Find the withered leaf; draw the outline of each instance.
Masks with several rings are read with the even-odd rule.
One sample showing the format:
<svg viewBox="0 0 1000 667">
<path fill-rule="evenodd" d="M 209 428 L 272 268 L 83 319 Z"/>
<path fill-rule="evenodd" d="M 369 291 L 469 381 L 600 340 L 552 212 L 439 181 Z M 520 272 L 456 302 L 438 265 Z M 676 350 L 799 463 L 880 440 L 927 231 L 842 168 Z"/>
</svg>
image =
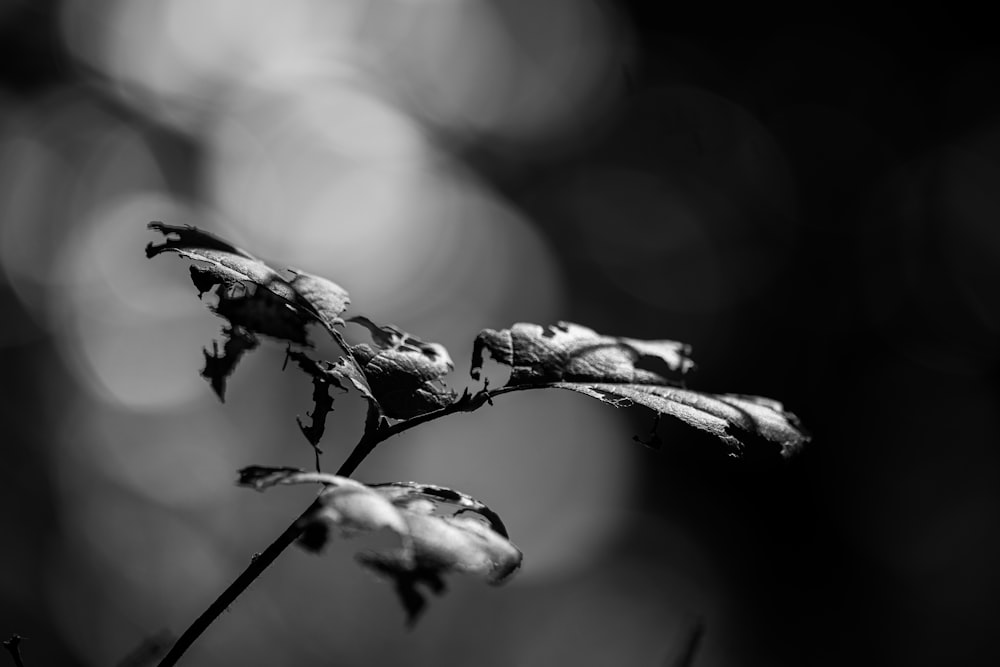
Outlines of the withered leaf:
<svg viewBox="0 0 1000 667">
<path fill-rule="evenodd" d="M 408 503 L 415 500 L 423 499 L 430 500 L 436 508 L 440 510 L 444 508 L 454 508 L 449 512 L 454 515 L 464 512 L 474 512 L 485 518 L 490 527 L 502 536 L 507 537 L 507 530 L 500 517 L 487 506 L 474 498 L 465 494 L 446 487 L 410 482 L 395 482 L 369 485 L 396 503 Z"/>
<path fill-rule="evenodd" d="M 369 403 L 378 408 L 378 403 L 365 376 L 358 365 L 352 360 L 341 357 L 338 360 L 330 365 L 330 372 L 335 374 L 340 378 L 350 383 Z"/>
<path fill-rule="evenodd" d="M 314 524 L 322 524 L 323 529 L 334 527 L 346 536 L 361 532 L 388 529 L 404 537 L 408 537 L 407 525 L 393 503 L 382 494 L 357 481 L 350 478 L 287 467 L 250 466 L 240 470 L 237 484 L 261 491 L 276 485 L 319 483 L 325 487 L 311 513 L 303 520 L 305 529 Z M 323 544 L 313 544 L 313 550 L 318 550 Z"/>
<path fill-rule="evenodd" d="M 386 416 L 396 419 L 407 419 L 447 406 L 455 401 L 457 395 L 440 380 L 455 367 L 446 349 L 441 344 L 425 342 L 390 325 L 378 325 L 362 315 L 348 319 L 366 328 L 372 337 L 373 347 L 363 343 L 351 347 L 350 352 L 363 373 L 368 387 Z"/>
<path fill-rule="evenodd" d="M 335 325 L 343 325 L 343 320 L 339 317 L 351 302 L 347 291 L 338 285 L 327 279 L 294 269 L 288 269 L 296 276 L 291 282 L 292 287 L 300 299 L 309 304 L 317 317 L 327 328 L 331 328 Z"/>
<path fill-rule="evenodd" d="M 669 415 L 716 436 L 725 442 L 735 456 L 741 456 L 748 445 L 761 439 L 776 446 L 781 457 L 791 456 L 809 439 L 801 430 L 797 418 L 785 410 L 779 402 L 762 397 L 732 394 L 711 394 L 678 387 L 653 385 L 598 383 L 578 383 L 557 382 L 551 387 L 570 390 L 596 398 L 617 407 L 627 407 L 633 403 L 642 405 L 664 415 Z"/>
<path fill-rule="evenodd" d="M 317 361 L 301 351 L 289 349 L 286 353 L 288 359 L 293 360 L 304 372 L 312 377 L 313 385 L 313 408 L 310 414 L 310 423 L 307 427 L 297 416 L 297 422 L 302 433 L 313 447 L 320 453 L 318 446 L 324 434 L 328 414 L 333 411 L 333 398 L 330 393 L 330 387 L 336 387 L 344 392 L 348 389 L 342 384 L 342 375 L 334 369 L 333 365 L 324 361 Z"/>
<path fill-rule="evenodd" d="M 306 328 L 311 320 L 302 310 L 295 308 L 283 298 L 276 295 L 271 291 L 258 285 L 237 282 L 229 284 L 225 283 L 220 284 L 217 303 L 209 308 L 219 316 L 229 321 L 231 327 L 239 327 L 254 333 L 300 345 L 309 345 Z M 202 267 L 192 266 L 189 271 L 195 284 L 208 284 L 204 277 L 213 275 Z"/>
<path fill-rule="evenodd" d="M 224 395 L 225 384 L 243 353 L 254 348 L 248 342 L 256 335 L 264 335 L 299 345 L 309 345 L 307 326 L 315 321 L 327 329 L 339 343 L 340 337 L 332 326 L 343 323 L 339 316 L 349 304 L 349 297 L 344 289 L 325 279 L 301 271 L 290 271 L 295 276 L 291 280 L 249 253 L 214 235 L 191 226 L 174 226 L 153 221 L 148 227 L 165 235 L 166 240 L 159 245 L 147 244 L 146 254 L 149 259 L 165 252 L 172 252 L 197 263 L 190 268 L 192 280 L 200 296 L 216 287 L 218 300 L 211 310 L 229 322 L 223 356 L 206 352 L 206 367 L 203 373 L 221 399 Z"/>
<path fill-rule="evenodd" d="M 195 284 L 201 292 L 207 291 L 213 284 L 241 282 L 265 286 L 276 295 L 289 301 L 294 300 L 294 290 L 277 272 L 250 254 L 215 235 L 192 226 L 175 226 L 157 222 L 150 222 L 148 228 L 163 234 L 167 240 L 156 246 L 151 241 L 146 247 L 147 258 L 152 258 L 164 252 L 174 252 L 187 259 L 205 263 L 207 272 Z M 215 280 L 212 284 L 205 283 L 209 280 Z"/>
<path fill-rule="evenodd" d="M 417 585 L 424 585 L 436 594 L 444 590 L 442 573 L 453 571 L 478 576 L 494 586 L 503 583 L 521 566 L 522 554 L 513 544 L 478 520 L 462 516 L 441 517 L 415 510 L 404 511 L 414 546 L 412 559 L 402 552 L 368 553 L 359 554 L 358 559 L 362 565 L 393 580 L 396 590 L 412 624 L 426 604 L 425 596 Z"/>
<path fill-rule="evenodd" d="M 645 341 L 628 338 L 604 336 L 586 327 L 571 323 L 562 322 L 547 328 L 535 324 L 517 323 L 510 328 L 498 331 L 485 329 L 477 337 L 473 351 L 472 377 L 478 379 L 483 360 L 483 351 L 488 351 L 493 359 L 512 368 L 508 385 L 524 385 L 560 381 L 599 381 L 636 383 L 662 383 L 667 379 L 652 371 L 634 367 L 635 362 L 642 357 L 654 357 L 664 362 L 669 370 L 683 374 L 693 367 L 693 361 L 688 356 L 690 347 L 680 342 L 667 340 Z"/>
<path fill-rule="evenodd" d="M 263 466 L 253 465 L 242 468 L 238 472 L 237 485 L 262 491 L 273 486 L 284 484 L 297 484 L 313 482 L 317 482 L 316 476 L 323 475 L 322 479 L 331 478 L 335 476 L 305 471 L 299 468 L 284 466 Z"/>
<path fill-rule="evenodd" d="M 418 546 L 414 553 L 419 566 L 440 571 L 456 571 L 479 576 L 493 584 L 501 583 L 519 568 L 522 558 L 520 552 L 505 538 L 478 519 L 466 515 L 452 516 L 437 516 L 431 513 L 431 506 L 425 502 L 408 505 L 405 512 L 411 537 Z"/>
<path fill-rule="evenodd" d="M 349 478 L 285 467 L 251 466 L 240 471 L 238 484 L 261 490 L 280 484 L 321 483 L 325 487 L 314 507 L 303 519 L 303 546 L 313 550 L 322 549 L 333 530 L 344 536 L 385 529 L 396 532 L 402 540 L 399 548 L 358 555 L 359 562 L 377 573 L 392 578 L 411 623 L 425 606 L 425 597 L 418 584 L 438 593 L 444 589 L 443 575 L 453 571 L 474 575 L 492 584 L 501 584 L 521 566 L 522 554 L 509 540 L 498 516 L 483 503 L 465 494 L 443 487 L 406 482 L 366 485 Z"/>
<path fill-rule="evenodd" d="M 705 393 L 684 388 L 674 379 L 634 365 L 644 357 L 654 357 L 665 363 L 668 370 L 681 375 L 693 367 L 688 346 L 674 341 L 645 341 L 604 336 L 578 324 L 562 323 L 546 328 L 533 324 L 519 323 L 504 331 L 484 330 L 475 340 L 471 375 L 478 380 L 486 352 L 498 362 L 511 367 L 511 376 L 506 386 L 513 388 L 558 388 L 582 393 L 618 407 L 639 404 L 665 415 L 672 416 L 723 439 L 736 457 L 742 455 L 747 446 L 766 444 L 786 458 L 808 441 L 795 416 L 785 410 L 779 402 L 758 396 Z"/>
<path fill-rule="evenodd" d="M 242 356 L 257 347 L 259 342 L 254 334 L 240 326 L 224 327 L 223 334 L 225 341 L 220 355 L 217 344 L 213 342 L 213 351 L 203 350 L 206 365 L 201 372 L 201 376 L 207 380 L 221 401 L 225 399 L 226 379 L 232 373 Z"/>
</svg>

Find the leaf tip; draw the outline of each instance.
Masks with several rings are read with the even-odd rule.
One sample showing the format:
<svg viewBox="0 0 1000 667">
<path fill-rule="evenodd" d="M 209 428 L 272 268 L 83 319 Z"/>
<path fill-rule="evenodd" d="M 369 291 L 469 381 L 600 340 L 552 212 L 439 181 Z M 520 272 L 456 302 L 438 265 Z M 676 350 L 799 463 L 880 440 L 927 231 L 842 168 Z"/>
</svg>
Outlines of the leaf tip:
<svg viewBox="0 0 1000 667">
<path fill-rule="evenodd" d="M 145 254 L 148 259 L 160 254 L 165 248 L 167 244 L 157 245 L 151 241 L 145 246 Z M 159 232 L 165 236 L 167 233 L 165 224 L 159 221 L 152 221 L 147 224 L 147 229 L 152 231 Z"/>
<path fill-rule="evenodd" d="M 288 477 L 303 472 L 301 469 L 287 466 L 275 467 L 252 465 L 239 469 L 236 485 L 262 491 Z"/>
</svg>

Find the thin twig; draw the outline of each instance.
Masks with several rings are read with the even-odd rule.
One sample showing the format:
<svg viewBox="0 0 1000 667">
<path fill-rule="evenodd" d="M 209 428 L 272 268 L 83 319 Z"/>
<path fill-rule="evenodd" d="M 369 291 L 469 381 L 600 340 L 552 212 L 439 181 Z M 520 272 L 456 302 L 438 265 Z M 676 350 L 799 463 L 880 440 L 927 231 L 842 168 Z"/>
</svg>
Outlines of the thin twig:
<svg viewBox="0 0 1000 667">
<path fill-rule="evenodd" d="M 312 504 L 308 509 L 282 532 L 264 551 L 252 558 L 247 568 L 223 592 L 188 628 L 178 639 L 159 663 L 159 667 L 165 667 L 176 664 L 179 659 L 201 635 L 243 592 L 279 555 L 299 537 L 303 529 L 300 520 L 313 508 Z"/>
<path fill-rule="evenodd" d="M 298 517 L 262 552 L 254 556 L 247 567 L 193 623 L 181 635 L 159 663 L 157 667 L 169 667 L 175 664 L 212 623 L 276 560 L 279 555 L 299 538 L 304 528 L 304 520 L 316 506 L 316 500 Z M 474 394 L 466 393 L 456 401 L 448 406 L 389 426 L 384 425 L 370 413 L 365 432 L 354 449 L 335 474 L 339 476 L 349 477 L 378 444 L 393 436 L 425 423 L 455 413 L 472 411 L 489 402 L 490 398 L 500 392 L 489 393 L 481 391 Z"/>
<path fill-rule="evenodd" d="M 377 437 L 367 438 L 368 430 L 350 454 L 337 474 L 343 476 L 350 476 L 377 445 L 392 437 L 425 423 L 456 413 L 474 411 L 490 401 L 492 396 L 502 392 L 489 393 L 482 391 L 472 394 L 467 392 L 454 402 L 446 406 L 388 426 L 379 426 L 375 432 Z"/>
<path fill-rule="evenodd" d="M 19 646 L 22 639 L 22 637 L 15 633 L 8 640 L 4 640 L 2 643 L 4 647 L 11 655 L 16 666 L 17 667 L 25 667 L 24 663 L 20 654 Z"/>
</svg>

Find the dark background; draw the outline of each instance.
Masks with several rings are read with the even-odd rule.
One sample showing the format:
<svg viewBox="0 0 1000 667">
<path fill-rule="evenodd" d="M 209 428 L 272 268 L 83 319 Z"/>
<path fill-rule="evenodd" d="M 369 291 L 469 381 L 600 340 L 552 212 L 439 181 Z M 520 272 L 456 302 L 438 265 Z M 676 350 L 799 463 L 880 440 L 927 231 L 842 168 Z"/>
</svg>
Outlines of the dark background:
<svg viewBox="0 0 1000 667">
<path fill-rule="evenodd" d="M 637 451 L 632 517 L 581 573 L 493 594 L 464 616 L 458 632 L 438 631 L 422 654 L 439 664 L 476 664 L 483 624 L 501 664 L 535 664 L 502 645 L 522 642 L 547 599 L 570 599 L 567 621 L 552 631 L 557 646 L 533 658 L 551 664 L 641 664 L 678 643 L 698 617 L 707 627 L 697 664 L 837 665 L 846 663 L 987 665 L 1000 661 L 995 635 L 1000 595 L 1000 465 L 996 445 L 1000 340 L 1000 54 L 984 19 L 938 15 L 828 17 L 816 15 L 794 20 L 712 7 L 678 9 L 659 2 L 623 2 L 606 11 L 632 35 L 606 107 L 579 128 L 533 143 L 487 132 L 475 141 L 459 141 L 449 128 L 431 125 L 440 145 L 537 228 L 567 289 L 559 317 L 617 334 L 692 342 L 700 367 L 694 387 L 777 396 L 802 419 L 815 440 L 784 466 L 732 461 L 709 439 L 676 424 L 661 424 L 662 452 Z M 91 649 L 67 637 L 66 624 L 105 603 L 107 574 L 75 563 L 52 442 L 82 417 L 66 408 L 67 397 L 79 392 L 51 324 L 36 315 L 46 292 L 6 276 L 0 287 L 3 441 L 0 516 L 3 522 L 0 634 L 24 634 L 26 664 L 98 664 L 108 655 L 122 655 L 142 639 Z M 8 2 L 0 3 L 0 111 L 40 105 L 59 90 L 74 89 L 144 136 L 163 165 L 170 190 L 195 200 L 204 195 L 198 139 L 149 119 L 109 93 L 98 75 L 73 60 L 59 31 L 59 2 Z M 54 568 L 87 580 L 73 598 L 84 601 L 55 621 Z M 210 600 L 211 592 L 178 602 L 162 623 L 176 632 Z M 600 653 L 630 632 L 633 616 L 650 653 Z M 349 664 L 349 658 L 288 647 L 293 664 Z M 284 525 L 277 511 L 248 542 L 261 546 Z M 648 415 L 635 410 L 621 440 L 648 428 Z M 73 221 L 50 219 L 43 228 L 50 239 L 68 233 Z M 416 648 L 422 627 L 395 653 L 379 655 L 388 664 Z M 604 600 L 610 617 L 592 619 L 578 609 Z M 223 582 L 236 574 L 251 545 L 219 574 Z M 662 617 L 648 611 L 659 603 L 678 608 Z M 571 652 L 573 643 L 588 647 L 584 658 Z M 399 619 L 386 603 L 387 626 Z M 230 517 L 237 533 L 246 518 Z M 646 576 L 655 558 L 660 574 Z M 47 197 L 63 196 L 57 183 Z"/>
</svg>

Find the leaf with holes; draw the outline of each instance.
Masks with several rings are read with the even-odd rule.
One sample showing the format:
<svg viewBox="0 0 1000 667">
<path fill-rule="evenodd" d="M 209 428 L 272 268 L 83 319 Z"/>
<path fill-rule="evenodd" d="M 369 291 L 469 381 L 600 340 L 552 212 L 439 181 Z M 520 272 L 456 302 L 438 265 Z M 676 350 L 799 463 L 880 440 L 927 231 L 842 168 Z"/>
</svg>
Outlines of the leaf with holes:
<svg viewBox="0 0 1000 667">
<path fill-rule="evenodd" d="M 663 383 L 668 380 L 658 373 L 635 367 L 635 361 L 645 357 L 655 358 L 665 363 L 668 370 L 682 375 L 693 367 L 693 361 L 688 356 L 690 346 L 674 341 L 666 340 L 650 341 L 604 336 L 586 327 L 571 323 L 561 322 L 546 329 L 537 324 L 519 323 L 500 331 L 485 329 L 477 337 L 473 353 L 472 376 L 478 380 L 484 352 L 489 352 L 493 359 L 511 368 L 511 375 L 507 385 L 528 385 L 559 381 L 584 381 L 597 380 L 628 383 Z"/>
<path fill-rule="evenodd" d="M 226 382 L 242 356 L 257 346 L 257 335 L 263 335 L 308 347 L 307 325 L 319 323 L 340 343 L 340 334 L 333 327 L 344 322 L 339 317 L 349 303 L 348 293 L 341 287 L 325 279 L 300 271 L 288 271 L 295 276 L 289 279 L 249 253 L 214 235 L 190 226 L 175 226 L 154 222 L 148 226 L 167 238 L 160 245 L 148 244 L 145 251 L 148 259 L 169 251 L 196 263 L 190 267 L 191 277 L 200 297 L 217 287 L 217 303 L 210 309 L 230 323 L 223 330 L 223 353 L 205 351 L 206 365 L 202 373 L 220 398 L 224 399 Z"/>
<path fill-rule="evenodd" d="M 448 406 L 456 400 L 456 394 L 444 385 L 440 379 L 455 367 L 446 349 L 440 344 L 426 342 L 391 325 L 378 325 L 362 315 L 348 319 L 368 329 L 372 339 L 372 346 L 362 343 L 351 347 L 350 352 L 365 376 L 367 385 L 386 416 L 396 419 L 406 419 Z"/>
<path fill-rule="evenodd" d="M 478 380 L 486 353 L 496 361 L 512 368 L 507 388 L 558 388 L 582 393 L 618 407 L 638 404 L 654 410 L 659 415 L 669 415 L 716 436 L 730 446 L 733 455 L 740 456 L 749 445 L 754 445 L 762 455 L 773 449 L 786 458 L 808 441 L 794 415 L 786 411 L 780 403 L 763 397 L 734 394 L 716 394 L 693 391 L 680 386 L 678 379 L 693 367 L 688 346 L 674 341 L 651 341 L 603 336 L 586 327 L 563 322 L 547 328 L 534 324 L 520 323 L 502 331 L 484 330 L 475 340 L 471 375 Z M 637 361 L 651 357 L 662 362 L 673 377 L 635 366 Z"/>
<path fill-rule="evenodd" d="M 310 313 L 329 330 L 333 331 L 333 326 L 345 324 L 340 316 L 351 302 L 347 291 L 338 285 L 324 278 L 295 269 L 288 270 L 296 276 L 290 283 L 296 293 L 298 301 L 308 304 L 311 309 Z"/>
<path fill-rule="evenodd" d="M 333 411 L 333 398 L 329 390 L 334 387 L 346 393 L 347 389 L 342 382 L 343 377 L 335 368 L 333 364 L 320 360 L 316 360 L 301 351 L 289 349 L 286 353 L 286 358 L 295 362 L 301 370 L 312 378 L 313 386 L 313 409 L 309 414 L 310 422 L 308 426 L 304 424 L 300 416 L 296 418 L 301 431 L 308 441 L 316 450 L 317 454 L 321 453 L 319 444 L 325 432 L 327 415 Z"/>
<path fill-rule="evenodd" d="M 415 620 L 426 604 L 422 586 L 438 594 L 444 590 L 443 575 L 452 572 L 475 575 L 492 584 L 504 583 L 520 566 L 523 555 L 509 540 L 504 526 L 498 515 L 481 502 L 462 493 L 444 487 L 406 482 L 366 485 L 349 478 L 285 467 L 251 466 L 240 471 L 238 484 L 259 490 L 282 484 L 320 483 L 325 487 L 313 507 L 302 519 L 302 546 L 313 551 L 323 549 L 333 531 L 345 536 L 387 529 L 399 535 L 402 543 L 398 549 L 359 554 L 358 559 L 363 566 L 392 579 L 411 623 Z"/>
</svg>

